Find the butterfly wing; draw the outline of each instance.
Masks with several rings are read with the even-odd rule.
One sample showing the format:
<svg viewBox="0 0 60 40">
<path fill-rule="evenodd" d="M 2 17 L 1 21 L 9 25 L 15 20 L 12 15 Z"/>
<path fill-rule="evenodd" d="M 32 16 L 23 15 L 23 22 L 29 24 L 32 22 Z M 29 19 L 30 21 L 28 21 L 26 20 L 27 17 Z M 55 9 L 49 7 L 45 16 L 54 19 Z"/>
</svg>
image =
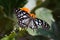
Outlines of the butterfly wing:
<svg viewBox="0 0 60 40">
<path fill-rule="evenodd" d="M 34 19 L 31 19 L 31 20 L 28 25 L 28 27 L 30 27 L 32 29 L 37 29 L 37 26 L 35 24 Z"/>
<path fill-rule="evenodd" d="M 42 29 L 47 30 L 49 30 L 50 27 L 48 23 L 43 20 L 37 18 L 35 19 L 34 20 L 34 21 L 37 27 L 40 26 L 42 26 Z"/>
<path fill-rule="evenodd" d="M 37 29 L 38 27 L 39 26 L 43 26 L 41 27 L 45 30 L 49 30 L 50 27 L 47 22 L 44 21 L 40 19 L 36 18 L 35 19 L 30 16 L 29 13 L 26 12 L 20 9 L 17 9 L 16 11 L 16 15 L 18 19 L 18 25 L 19 23 L 20 27 L 25 28 L 25 27 L 29 27 L 33 29 Z"/>
<path fill-rule="evenodd" d="M 18 19 L 18 24 L 21 26 L 19 27 L 25 28 L 23 27 L 28 27 L 28 25 L 31 19 L 28 13 L 20 9 L 17 9 L 16 11 L 16 15 Z"/>
</svg>

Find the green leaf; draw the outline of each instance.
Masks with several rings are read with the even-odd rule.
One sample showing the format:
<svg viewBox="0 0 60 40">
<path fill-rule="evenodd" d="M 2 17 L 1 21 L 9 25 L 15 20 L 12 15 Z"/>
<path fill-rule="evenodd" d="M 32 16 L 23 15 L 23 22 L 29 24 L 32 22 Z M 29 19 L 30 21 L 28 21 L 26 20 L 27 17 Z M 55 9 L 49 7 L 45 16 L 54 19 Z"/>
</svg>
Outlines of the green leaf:
<svg viewBox="0 0 60 40">
<path fill-rule="evenodd" d="M 46 31 L 41 28 L 40 28 L 36 30 L 36 29 L 33 30 L 29 28 L 27 30 L 30 35 L 34 36 L 38 35 L 49 36 L 54 34 L 50 31 Z"/>
<path fill-rule="evenodd" d="M 4 8 L 4 7 L 0 5 L 0 19 L 4 17 L 5 14 L 3 10 Z"/>
<path fill-rule="evenodd" d="M 13 28 L 14 24 L 13 25 L 14 21 L 11 19 L 7 17 L 4 17 L 0 19 L 0 37 L 2 37 L 6 34 L 9 35 L 11 31 L 12 31 L 14 27 Z"/>
<path fill-rule="evenodd" d="M 14 12 L 13 12 L 15 8 L 22 7 L 26 4 L 27 1 L 25 0 L 0 0 L 0 38 L 4 36 L 6 33 L 8 36 L 13 29 L 14 27 L 14 21 L 12 20 Z"/>
<path fill-rule="evenodd" d="M 0 0 L 0 5 L 4 7 L 4 11 L 7 16 L 12 17 L 13 16 L 13 12 L 15 8 L 22 7 L 26 4 L 27 1 L 25 0 Z"/>
<path fill-rule="evenodd" d="M 9 36 L 6 36 L 0 40 L 15 40 L 15 38 L 14 38 L 16 34 L 14 33 L 16 32 L 12 32 Z"/>
</svg>

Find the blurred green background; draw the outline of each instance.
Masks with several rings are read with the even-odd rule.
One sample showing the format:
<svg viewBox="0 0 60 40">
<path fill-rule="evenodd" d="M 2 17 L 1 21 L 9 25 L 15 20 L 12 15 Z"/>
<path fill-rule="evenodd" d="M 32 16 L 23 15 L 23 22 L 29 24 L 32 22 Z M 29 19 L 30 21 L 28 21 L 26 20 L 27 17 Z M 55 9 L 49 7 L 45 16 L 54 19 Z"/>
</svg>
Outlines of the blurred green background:
<svg viewBox="0 0 60 40">
<path fill-rule="evenodd" d="M 20 28 L 18 24 L 17 23 L 17 19 L 15 15 L 14 9 L 17 8 L 21 8 L 25 6 L 29 1 L 30 0 L 0 0 L 0 40 L 60 40 L 60 0 L 33 0 L 33 1 L 31 0 L 32 4 L 33 2 L 34 1 L 36 2 L 35 6 L 36 5 L 32 10 L 31 8 L 31 13 L 35 13 L 37 17 L 38 18 L 44 20 L 50 25 L 50 29 L 47 31 L 46 31 L 41 28 L 37 29 L 39 30 L 35 30 L 33 31 L 32 29 L 28 28 L 29 29 L 24 29 Z M 28 4 L 33 6 L 32 7 L 34 6 L 31 4 L 30 3 Z M 27 4 L 27 6 L 28 6 L 28 5 Z"/>
</svg>

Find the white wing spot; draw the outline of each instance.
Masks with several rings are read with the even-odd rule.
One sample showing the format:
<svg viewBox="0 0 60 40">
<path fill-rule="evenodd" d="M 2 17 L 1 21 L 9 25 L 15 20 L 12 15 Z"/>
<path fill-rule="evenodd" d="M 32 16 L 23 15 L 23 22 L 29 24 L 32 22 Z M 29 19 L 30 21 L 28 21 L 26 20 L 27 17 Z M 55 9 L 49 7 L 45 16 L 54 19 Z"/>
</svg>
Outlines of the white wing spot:
<svg viewBox="0 0 60 40">
<path fill-rule="evenodd" d="M 21 22 L 20 20 L 19 22 Z"/>
<path fill-rule="evenodd" d="M 23 18 L 22 16 L 21 18 Z"/>
<path fill-rule="evenodd" d="M 35 20 L 36 24 L 38 24 L 37 20 L 36 22 Z"/>
<path fill-rule="evenodd" d="M 16 11 L 17 13 L 17 10 Z"/>
<path fill-rule="evenodd" d="M 23 14 L 26 14 L 24 11 Z"/>
<path fill-rule="evenodd" d="M 24 13 L 19 14 L 22 16 L 23 14 Z"/>
<path fill-rule="evenodd" d="M 28 16 L 24 15 L 23 18 L 24 16 L 24 18 Z"/>
<path fill-rule="evenodd" d="M 39 22 L 41 22 L 40 19 Z"/>
<path fill-rule="evenodd" d="M 17 16 L 20 17 L 20 15 Z"/>
<path fill-rule="evenodd" d="M 22 20 L 22 23 L 26 22 L 24 21 L 26 20 Z"/>
<path fill-rule="evenodd" d="M 39 23 L 40 26 L 42 23 Z"/>
</svg>

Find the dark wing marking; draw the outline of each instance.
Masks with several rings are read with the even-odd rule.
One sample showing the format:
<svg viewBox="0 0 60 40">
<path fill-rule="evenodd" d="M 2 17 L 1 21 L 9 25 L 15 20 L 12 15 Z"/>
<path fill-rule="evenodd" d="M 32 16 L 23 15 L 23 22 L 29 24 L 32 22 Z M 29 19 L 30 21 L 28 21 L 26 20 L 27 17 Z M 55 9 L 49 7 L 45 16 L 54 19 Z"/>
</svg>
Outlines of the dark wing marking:
<svg viewBox="0 0 60 40">
<path fill-rule="evenodd" d="M 31 19 L 28 25 L 28 27 L 30 27 L 32 29 L 37 29 L 37 26 L 35 24 L 33 19 Z"/>
<path fill-rule="evenodd" d="M 43 26 L 41 27 L 45 30 L 49 30 L 50 27 L 48 23 L 43 20 L 37 18 L 33 20 L 36 20 L 34 21 L 37 26 L 38 27 L 39 26 Z"/>
</svg>

